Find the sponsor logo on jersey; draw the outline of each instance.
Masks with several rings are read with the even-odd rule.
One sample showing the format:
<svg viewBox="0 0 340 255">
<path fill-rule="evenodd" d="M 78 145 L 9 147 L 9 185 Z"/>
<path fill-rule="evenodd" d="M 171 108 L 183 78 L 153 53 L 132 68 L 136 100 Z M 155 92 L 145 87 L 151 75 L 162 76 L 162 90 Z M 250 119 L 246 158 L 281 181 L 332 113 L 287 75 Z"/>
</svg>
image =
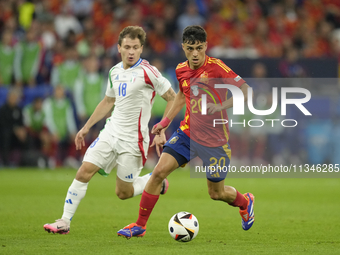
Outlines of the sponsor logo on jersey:
<svg viewBox="0 0 340 255">
<path fill-rule="evenodd" d="M 179 138 L 180 137 L 176 136 L 172 138 L 169 142 L 171 144 L 175 144 Z"/>
</svg>

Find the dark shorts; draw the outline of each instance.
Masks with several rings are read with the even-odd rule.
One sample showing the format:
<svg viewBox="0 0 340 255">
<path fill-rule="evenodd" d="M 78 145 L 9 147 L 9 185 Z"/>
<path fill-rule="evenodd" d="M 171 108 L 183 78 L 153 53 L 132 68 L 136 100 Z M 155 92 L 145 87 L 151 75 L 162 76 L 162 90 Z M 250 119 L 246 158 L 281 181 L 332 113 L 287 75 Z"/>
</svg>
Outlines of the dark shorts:
<svg viewBox="0 0 340 255">
<path fill-rule="evenodd" d="M 207 167 L 211 166 L 215 167 L 216 172 L 206 171 L 206 175 L 207 179 L 214 182 L 218 182 L 223 180 L 226 178 L 227 172 L 230 162 L 231 150 L 229 145 L 227 142 L 224 146 L 214 147 L 210 147 L 204 146 L 190 139 L 182 130 L 179 129 L 173 133 L 173 134 L 164 146 L 163 152 L 167 153 L 173 156 L 177 161 L 180 166 L 187 163 L 195 157 L 199 157 L 203 162 L 203 167 Z"/>
</svg>

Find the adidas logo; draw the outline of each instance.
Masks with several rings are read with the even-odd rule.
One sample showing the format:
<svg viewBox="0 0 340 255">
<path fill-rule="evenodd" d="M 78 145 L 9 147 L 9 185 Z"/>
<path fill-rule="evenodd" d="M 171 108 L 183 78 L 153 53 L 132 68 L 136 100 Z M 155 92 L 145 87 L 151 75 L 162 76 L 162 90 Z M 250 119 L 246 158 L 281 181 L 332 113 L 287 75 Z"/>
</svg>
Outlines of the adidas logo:
<svg viewBox="0 0 340 255">
<path fill-rule="evenodd" d="M 119 75 L 118 74 L 114 80 L 118 80 L 119 79 Z"/>
<path fill-rule="evenodd" d="M 220 176 L 218 172 L 215 174 L 210 175 L 215 178 L 221 177 Z"/>
<path fill-rule="evenodd" d="M 66 203 L 73 204 L 71 199 L 69 199 L 64 202 Z"/>
<path fill-rule="evenodd" d="M 130 179 L 131 179 L 133 178 L 133 174 L 129 174 L 131 175 L 125 176 L 125 178 Z"/>
</svg>

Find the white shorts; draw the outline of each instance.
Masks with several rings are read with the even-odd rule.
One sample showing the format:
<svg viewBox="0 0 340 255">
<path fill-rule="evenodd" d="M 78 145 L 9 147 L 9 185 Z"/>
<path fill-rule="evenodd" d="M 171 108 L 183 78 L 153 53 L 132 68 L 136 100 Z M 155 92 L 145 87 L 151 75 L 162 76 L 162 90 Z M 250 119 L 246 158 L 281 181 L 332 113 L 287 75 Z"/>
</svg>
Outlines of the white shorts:
<svg viewBox="0 0 340 255">
<path fill-rule="evenodd" d="M 124 141 L 117 138 L 111 135 L 104 129 L 88 148 L 85 154 L 83 161 L 85 162 L 89 162 L 101 168 L 108 174 L 112 171 L 113 168 L 117 166 L 117 176 L 122 180 L 128 182 L 133 182 L 139 175 L 143 167 L 143 157 L 139 147 L 137 143 L 133 143 Z M 144 157 L 147 158 L 148 143 L 144 142 L 143 147 L 145 153 Z"/>
</svg>

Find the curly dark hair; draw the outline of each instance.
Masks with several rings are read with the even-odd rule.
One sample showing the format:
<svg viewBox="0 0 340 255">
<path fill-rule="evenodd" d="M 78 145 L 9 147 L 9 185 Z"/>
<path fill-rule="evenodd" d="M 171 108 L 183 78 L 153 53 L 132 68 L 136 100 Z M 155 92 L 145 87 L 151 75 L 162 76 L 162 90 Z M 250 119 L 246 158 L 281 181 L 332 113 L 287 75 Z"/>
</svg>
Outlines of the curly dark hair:
<svg viewBox="0 0 340 255">
<path fill-rule="evenodd" d="M 182 41 L 183 43 L 194 44 L 197 42 L 206 42 L 207 38 L 207 34 L 203 27 L 196 25 L 190 25 L 192 26 L 188 26 L 184 29 L 182 37 Z"/>
</svg>

